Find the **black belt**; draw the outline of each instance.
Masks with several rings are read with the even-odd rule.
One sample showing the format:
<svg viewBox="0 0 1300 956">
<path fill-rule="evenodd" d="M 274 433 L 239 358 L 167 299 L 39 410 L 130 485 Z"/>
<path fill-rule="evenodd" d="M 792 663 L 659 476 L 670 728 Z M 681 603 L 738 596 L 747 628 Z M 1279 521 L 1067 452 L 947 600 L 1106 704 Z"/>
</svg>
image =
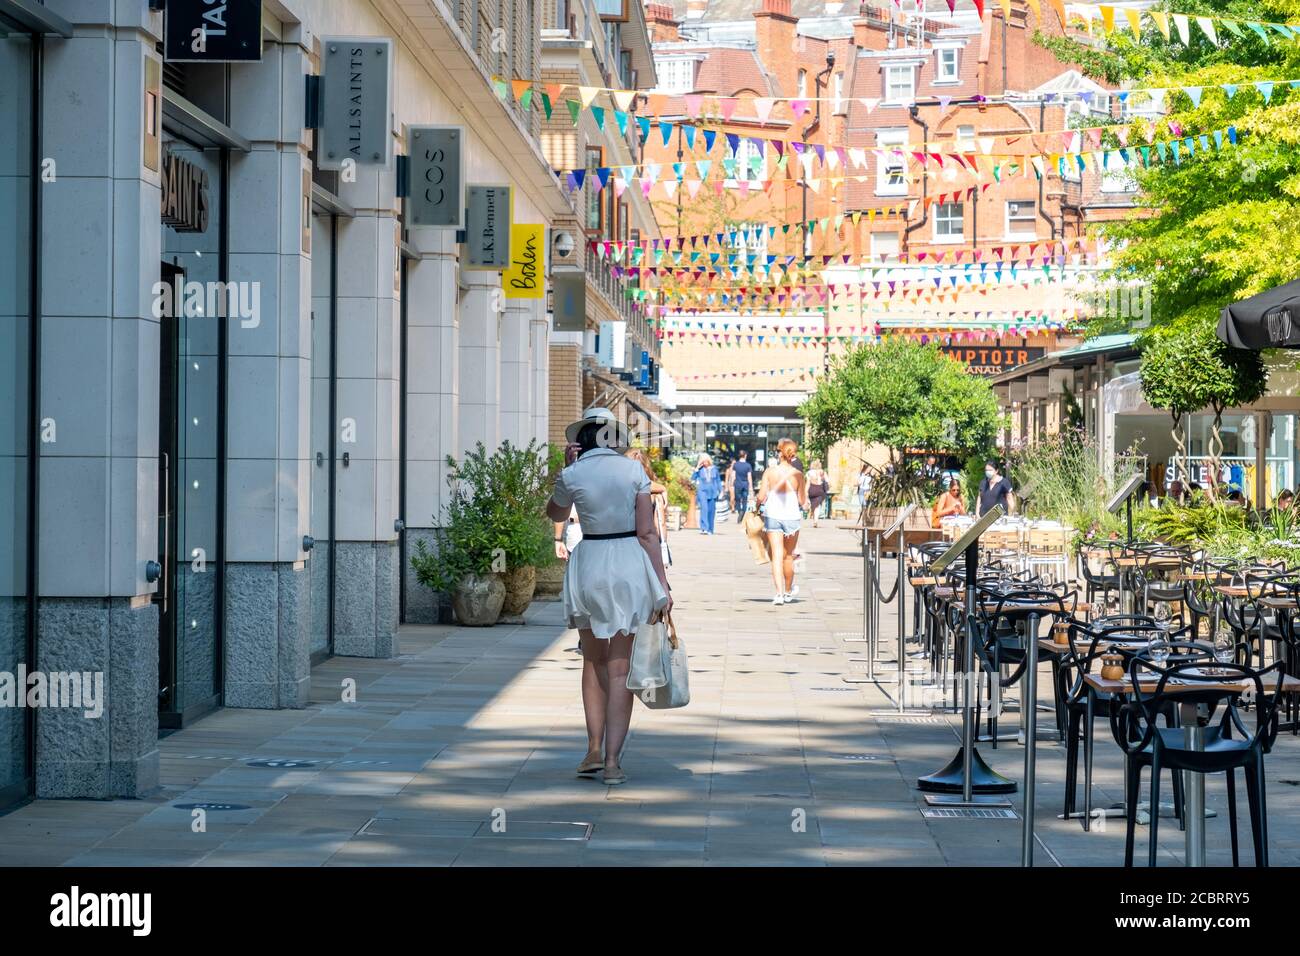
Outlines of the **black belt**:
<svg viewBox="0 0 1300 956">
<path fill-rule="evenodd" d="M 633 530 L 624 532 L 603 534 L 584 533 L 583 540 L 604 540 L 635 537 L 639 533 Z"/>
</svg>

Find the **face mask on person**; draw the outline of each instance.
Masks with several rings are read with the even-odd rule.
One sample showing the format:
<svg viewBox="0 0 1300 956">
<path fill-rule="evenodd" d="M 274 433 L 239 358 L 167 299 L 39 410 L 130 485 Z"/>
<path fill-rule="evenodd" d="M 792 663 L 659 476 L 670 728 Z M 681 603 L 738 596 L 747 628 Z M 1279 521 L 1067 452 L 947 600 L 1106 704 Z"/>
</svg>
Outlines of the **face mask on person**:
<svg viewBox="0 0 1300 956">
<path fill-rule="evenodd" d="M 990 468 L 985 470 L 985 474 L 988 479 L 992 480 L 997 472 Z"/>
</svg>

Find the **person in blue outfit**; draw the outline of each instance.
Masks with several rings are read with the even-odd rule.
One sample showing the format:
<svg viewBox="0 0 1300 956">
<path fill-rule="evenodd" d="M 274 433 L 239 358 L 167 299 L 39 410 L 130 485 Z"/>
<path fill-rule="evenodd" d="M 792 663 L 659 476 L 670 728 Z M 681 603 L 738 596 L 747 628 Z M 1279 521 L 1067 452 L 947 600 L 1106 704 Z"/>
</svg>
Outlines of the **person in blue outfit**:
<svg viewBox="0 0 1300 956">
<path fill-rule="evenodd" d="M 698 460 L 697 467 L 690 478 L 695 485 L 699 516 L 700 534 L 713 535 L 717 500 L 722 490 L 722 484 L 720 475 L 710 456 L 702 454 Z"/>
<path fill-rule="evenodd" d="M 738 458 L 733 467 L 734 472 L 733 489 L 735 500 L 736 521 L 740 522 L 743 518 L 747 508 L 752 483 L 753 467 L 747 460 L 747 451 L 741 450 L 738 454 Z"/>
</svg>

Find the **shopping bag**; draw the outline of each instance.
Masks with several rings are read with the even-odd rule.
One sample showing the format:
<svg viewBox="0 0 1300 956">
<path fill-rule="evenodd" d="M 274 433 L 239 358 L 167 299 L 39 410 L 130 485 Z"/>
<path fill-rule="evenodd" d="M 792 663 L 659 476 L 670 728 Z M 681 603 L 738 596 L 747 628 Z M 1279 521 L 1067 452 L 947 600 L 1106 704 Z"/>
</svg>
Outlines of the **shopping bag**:
<svg viewBox="0 0 1300 956">
<path fill-rule="evenodd" d="M 750 511 L 745 514 L 742 524 L 757 565 L 762 565 L 770 562 L 770 546 L 764 528 L 764 520 L 756 511 Z"/>
<path fill-rule="evenodd" d="M 655 623 L 643 623 L 639 625 L 634 636 L 626 684 L 627 690 L 638 691 L 663 687 L 668 680 L 662 648 L 668 644 L 666 623 L 661 620 Z"/>
<path fill-rule="evenodd" d="M 660 650 L 663 671 L 667 682 L 660 687 L 647 687 L 637 694 L 646 706 L 652 709 L 673 709 L 686 706 L 690 701 L 689 684 L 689 665 L 684 645 L 679 639 L 670 614 L 667 618 L 667 639 L 662 642 Z"/>
</svg>

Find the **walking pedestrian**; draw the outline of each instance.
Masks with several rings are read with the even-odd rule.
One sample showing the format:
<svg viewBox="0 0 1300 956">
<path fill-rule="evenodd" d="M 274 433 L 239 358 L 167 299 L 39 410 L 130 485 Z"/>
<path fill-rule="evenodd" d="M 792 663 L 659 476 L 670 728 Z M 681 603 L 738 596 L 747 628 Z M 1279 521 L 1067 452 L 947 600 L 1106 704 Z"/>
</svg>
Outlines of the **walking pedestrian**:
<svg viewBox="0 0 1300 956">
<path fill-rule="evenodd" d="M 733 489 L 735 503 L 736 521 L 741 522 L 747 509 L 752 483 L 753 467 L 747 459 L 747 451 L 741 450 L 738 454 L 738 458 L 733 467 L 734 472 Z"/>
<path fill-rule="evenodd" d="M 588 408 L 582 419 L 567 426 L 566 468 L 560 473 L 546 511 L 552 521 L 563 521 L 576 506 L 583 532 L 583 545 L 571 553 L 564 575 L 563 604 L 568 626 L 579 630 L 583 660 L 582 693 L 589 747 L 576 772 L 583 776 L 603 770 L 603 782 L 613 786 L 627 781 L 619 761 L 631 718 L 633 694 L 626 686 L 633 638 L 639 624 L 656 621 L 670 613 L 672 603 L 655 525 L 650 481 L 641 465 L 615 450 L 629 444 L 626 427 L 606 408 Z"/>
<path fill-rule="evenodd" d="M 713 535 L 717 500 L 721 492 L 721 480 L 717 469 L 709 455 L 701 454 L 698 460 L 697 467 L 690 477 L 696 488 L 696 495 L 699 512 L 700 534 Z"/>
<path fill-rule="evenodd" d="M 828 496 L 829 486 L 829 480 L 822 467 L 820 460 L 814 458 L 806 475 L 808 486 L 809 509 L 813 527 L 817 527 L 821 509 Z"/>
<path fill-rule="evenodd" d="M 649 454 L 644 449 L 636 448 L 627 451 L 626 456 L 640 464 L 651 483 L 650 492 L 654 514 L 654 524 L 660 540 L 661 557 L 665 568 L 669 567 L 672 563 L 668 540 L 668 532 L 666 515 L 668 504 L 667 487 L 657 480 Z"/>
<path fill-rule="evenodd" d="M 794 582 L 795 570 L 794 565 L 802 515 L 801 509 L 809 506 L 806 475 L 792 464 L 798 450 L 795 442 L 787 437 L 778 442 L 778 462 L 765 469 L 756 499 L 765 516 L 765 526 L 771 550 L 773 579 L 776 591 L 772 604 L 777 605 L 792 603 L 800 590 Z"/>
<path fill-rule="evenodd" d="M 985 476 L 980 483 L 977 502 L 977 516 L 981 516 L 991 509 L 994 505 L 1001 505 L 1004 512 L 1008 512 L 1008 497 L 1013 489 L 1010 481 L 1000 474 L 997 463 L 991 460 L 985 462 Z"/>
</svg>

